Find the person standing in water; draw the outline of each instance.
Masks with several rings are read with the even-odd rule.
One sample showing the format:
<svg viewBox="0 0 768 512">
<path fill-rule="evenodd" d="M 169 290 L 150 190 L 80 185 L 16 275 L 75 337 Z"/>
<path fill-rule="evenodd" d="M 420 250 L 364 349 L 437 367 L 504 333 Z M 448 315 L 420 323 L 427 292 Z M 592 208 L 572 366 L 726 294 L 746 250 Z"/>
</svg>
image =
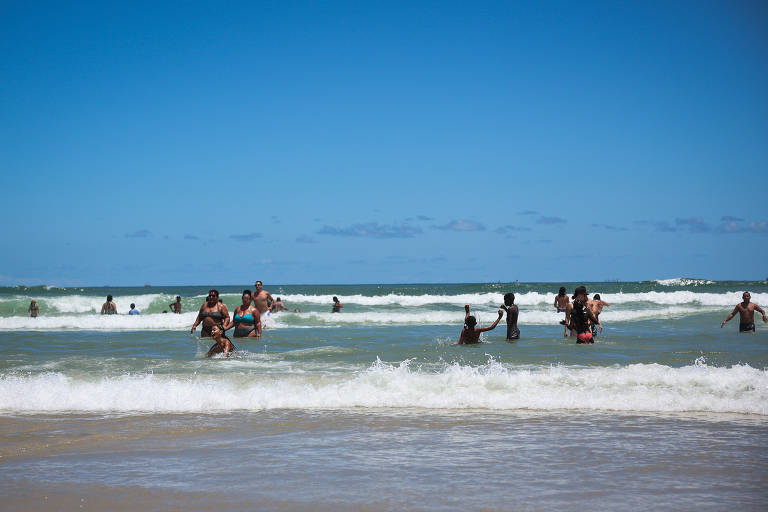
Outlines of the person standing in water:
<svg viewBox="0 0 768 512">
<path fill-rule="evenodd" d="M 754 317 L 754 312 L 756 311 L 760 312 L 764 323 L 768 321 L 765 311 L 758 305 L 750 302 L 751 300 L 751 294 L 748 292 L 744 292 L 742 296 L 743 302 L 739 304 L 737 304 L 732 312 L 721 324 L 721 328 L 738 313 L 740 316 L 739 332 L 755 332 Z"/>
<path fill-rule="evenodd" d="M 176 314 L 181 314 L 182 312 L 181 296 L 176 296 L 176 301 L 170 304 L 169 303 L 169 308 L 172 312 Z"/>
<path fill-rule="evenodd" d="M 575 289 L 573 297 L 574 301 L 568 305 L 566 312 L 567 328 L 576 333 L 577 339 L 577 344 L 581 344 L 594 343 L 590 322 L 597 324 L 599 323 L 597 319 L 593 314 L 588 305 L 588 293 L 586 287 L 580 286 Z"/>
<path fill-rule="evenodd" d="M 339 313 L 341 309 L 341 308 L 345 307 L 343 305 L 335 295 L 333 299 L 332 313 Z"/>
<path fill-rule="evenodd" d="M 276 313 L 282 311 L 284 311 L 286 308 L 280 297 L 276 297 L 278 298 L 271 304 L 270 311 Z"/>
<path fill-rule="evenodd" d="M 519 312 L 518 306 L 514 304 L 515 297 L 514 293 L 508 293 L 504 295 L 504 304 L 500 306 L 500 309 L 505 311 L 507 315 L 506 321 L 507 327 L 506 341 L 513 341 L 519 339 L 520 335 L 520 332 L 517 326 L 517 323 Z"/>
<path fill-rule="evenodd" d="M 37 304 L 36 300 L 32 299 L 30 305 L 28 309 L 28 316 L 34 318 L 36 318 L 39 314 L 39 307 Z"/>
<path fill-rule="evenodd" d="M 477 321 L 475 317 L 470 314 L 470 308 L 469 304 L 464 305 L 465 311 L 465 320 L 458 344 L 475 344 L 479 343 L 479 338 L 481 333 L 495 329 L 504 313 L 504 312 L 501 308 L 498 312 L 498 316 L 492 325 L 485 327 L 476 327 Z"/>
<path fill-rule="evenodd" d="M 255 290 L 252 296 L 253 302 L 262 317 L 268 317 L 270 314 L 270 303 L 275 301 L 269 292 L 263 289 L 263 285 L 262 281 L 255 281 Z"/>
<path fill-rule="evenodd" d="M 130 305 L 129 315 L 139 315 L 140 313 L 140 311 L 136 309 L 135 305 L 136 304 L 132 303 Z"/>
<path fill-rule="evenodd" d="M 257 308 L 251 302 L 253 293 L 249 290 L 244 290 L 242 296 L 242 304 L 234 310 L 233 319 L 231 324 L 224 329 L 227 330 L 234 325 L 235 328 L 234 333 L 234 337 L 252 337 L 261 338 L 262 331 L 261 320 L 261 316 Z"/>
<path fill-rule="evenodd" d="M 558 293 L 555 297 L 554 304 L 553 304 L 556 309 L 557 313 L 562 313 L 566 312 L 570 303 L 570 300 L 566 293 L 566 287 L 560 287 Z M 564 331 L 564 336 L 567 337 L 568 335 L 567 318 L 560 321 L 560 324 L 565 326 Z"/>
<path fill-rule="evenodd" d="M 108 295 L 106 298 L 106 302 L 102 305 L 101 312 L 102 315 L 108 315 L 117 314 L 117 310 L 116 305 L 113 301 L 112 295 Z"/>
<path fill-rule="evenodd" d="M 215 289 L 211 289 L 204 303 L 201 307 L 190 332 L 194 333 L 198 325 L 202 322 L 201 337 L 211 337 L 213 326 L 219 326 L 229 325 L 229 316 L 227 308 L 224 303 L 219 301 L 219 292 Z"/>
<path fill-rule="evenodd" d="M 603 330 L 603 325 L 599 319 L 599 315 L 601 314 L 604 307 L 609 307 L 610 304 L 602 300 L 599 294 L 595 294 L 592 300 L 588 300 L 588 306 L 592 312 L 596 319 L 598 319 L 597 324 L 592 323 L 591 328 L 593 337 L 597 337 L 598 326 L 601 334 Z"/>
</svg>

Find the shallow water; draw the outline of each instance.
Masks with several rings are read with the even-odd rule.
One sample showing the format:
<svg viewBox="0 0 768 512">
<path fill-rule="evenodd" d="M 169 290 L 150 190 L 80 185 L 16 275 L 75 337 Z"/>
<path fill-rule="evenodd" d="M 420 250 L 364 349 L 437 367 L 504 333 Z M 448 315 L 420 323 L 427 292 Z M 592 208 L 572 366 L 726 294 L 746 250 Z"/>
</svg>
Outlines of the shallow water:
<svg viewBox="0 0 768 512">
<path fill-rule="evenodd" d="M 184 509 L 216 509 L 221 502 L 200 500 L 197 493 L 221 489 L 244 508 L 307 509 L 538 510 L 556 508 L 701 509 L 760 508 L 766 498 L 768 413 L 768 328 L 758 321 L 758 334 L 737 334 L 737 318 L 721 330 L 718 326 L 748 288 L 755 302 L 768 300 L 768 286 L 758 283 L 720 283 L 680 280 L 668 282 L 589 284 L 612 305 L 601 315 L 606 329 L 593 346 L 581 346 L 564 337 L 551 304 L 557 284 L 278 287 L 271 292 L 302 312 L 272 315 L 261 341 L 235 339 L 237 357 L 203 359 L 210 342 L 188 334 L 196 313 L 161 313 L 179 292 L 187 312 L 200 306 L 205 289 L 2 289 L 0 300 L 0 481 L 22 510 L 37 503 L 33 486 L 62 495 L 70 483 L 104 497 L 103 489 L 154 489 L 145 509 L 171 492 Z M 463 303 L 470 303 L 483 325 L 490 323 L 505 291 L 515 291 L 520 309 L 521 340 L 506 343 L 504 322 L 477 346 L 455 346 L 463 318 Z M 108 292 L 116 296 L 119 312 L 127 299 L 144 309 L 140 317 L 95 315 Z M 39 300 L 44 316 L 30 320 L 21 309 L 33 296 Z M 221 287 L 231 311 L 239 298 L 238 287 Z M 341 314 L 330 314 L 330 297 L 337 294 L 346 307 Z"/>
</svg>

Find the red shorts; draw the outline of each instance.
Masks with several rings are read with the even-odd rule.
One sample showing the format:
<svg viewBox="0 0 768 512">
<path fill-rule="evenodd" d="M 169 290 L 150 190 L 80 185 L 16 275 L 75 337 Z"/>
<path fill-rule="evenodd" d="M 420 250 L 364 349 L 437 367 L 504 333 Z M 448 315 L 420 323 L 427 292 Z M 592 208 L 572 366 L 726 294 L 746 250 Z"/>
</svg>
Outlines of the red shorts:
<svg viewBox="0 0 768 512">
<path fill-rule="evenodd" d="M 577 343 L 594 343 L 593 338 L 593 336 L 591 332 L 585 332 L 587 333 L 582 333 L 578 334 L 577 339 Z"/>
</svg>

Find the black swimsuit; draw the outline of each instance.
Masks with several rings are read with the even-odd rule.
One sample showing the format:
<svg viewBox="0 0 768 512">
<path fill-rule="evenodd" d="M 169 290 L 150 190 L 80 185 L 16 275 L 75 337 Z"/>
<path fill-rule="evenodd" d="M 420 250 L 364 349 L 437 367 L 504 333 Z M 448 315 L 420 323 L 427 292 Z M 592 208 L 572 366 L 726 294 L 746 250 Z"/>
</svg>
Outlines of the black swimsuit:
<svg viewBox="0 0 768 512">
<path fill-rule="evenodd" d="M 751 323 L 740 323 L 739 328 L 739 332 L 755 332 L 755 326 L 753 322 L 749 322 Z"/>
<path fill-rule="evenodd" d="M 199 313 L 202 318 L 208 317 L 218 321 L 218 325 L 221 326 L 223 322 L 223 314 L 218 310 L 214 312 L 206 312 L 202 311 Z M 212 337 L 212 326 L 203 325 L 201 329 L 201 337 Z"/>
</svg>

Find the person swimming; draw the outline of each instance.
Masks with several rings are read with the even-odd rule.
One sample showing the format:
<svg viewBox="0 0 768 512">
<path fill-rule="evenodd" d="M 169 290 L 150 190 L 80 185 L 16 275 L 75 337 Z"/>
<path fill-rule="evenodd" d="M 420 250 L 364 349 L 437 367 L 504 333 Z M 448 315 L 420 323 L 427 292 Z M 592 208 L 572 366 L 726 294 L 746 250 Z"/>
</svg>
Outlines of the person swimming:
<svg viewBox="0 0 768 512">
<path fill-rule="evenodd" d="M 211 337 L 212 327 L 216 325 L 221 326 L 228 325 L 229 321 L 229 316 L 227 308 L 224 303 L 219 301 L 219 290 L 211 289 L 204 303 L 201 307 L 190 332 L 194 333 L 198 325 L 202 322 L 201 337 Z"/>
<path fill-rule="evenodd" d="M 235 309 L 232 322 L 225 330 L 229 329 L 230 327 L 234 326 L 234 337 L 238 338 L 245 337 L 255 337 L 260 338 L 262 333 L 261 316 L 257 308 L 252 303 L 252 292 L 249 290 L 244 290 L 242 294 L 242 304 Z"/>
<path fill-rule="evenodd" d="M 332 313 L 339 313 L 341 309 L 341 308 L 345 307 L 343 305 L 335 295 L 333 299 Z"/>
<path fill-rule="evenodd" d="M 470 308 L 469 304 L 464 305 L 465 311 L 465 320 L 458 344 L 475 344 L 479 343 L 479 338 L 481 333 L 495 329 L 503 315 L 504 311 L 500 309 L 498 312 L 498 316 L 492 325 L 485 327 L 476 327 L 477 321 L 475 317 L 470 314 Z"/>
<path fill-rule="evenodd" d="M 224 353 L 224 357 L 229 357 L 230 353 L 236 352 L 236 348 L 225 334 L 223 328 L 218 325 L 211 326 L 211 336 L 215 341 L 205 356 L 208 358 L 220 353 Z"/>
</svg>

